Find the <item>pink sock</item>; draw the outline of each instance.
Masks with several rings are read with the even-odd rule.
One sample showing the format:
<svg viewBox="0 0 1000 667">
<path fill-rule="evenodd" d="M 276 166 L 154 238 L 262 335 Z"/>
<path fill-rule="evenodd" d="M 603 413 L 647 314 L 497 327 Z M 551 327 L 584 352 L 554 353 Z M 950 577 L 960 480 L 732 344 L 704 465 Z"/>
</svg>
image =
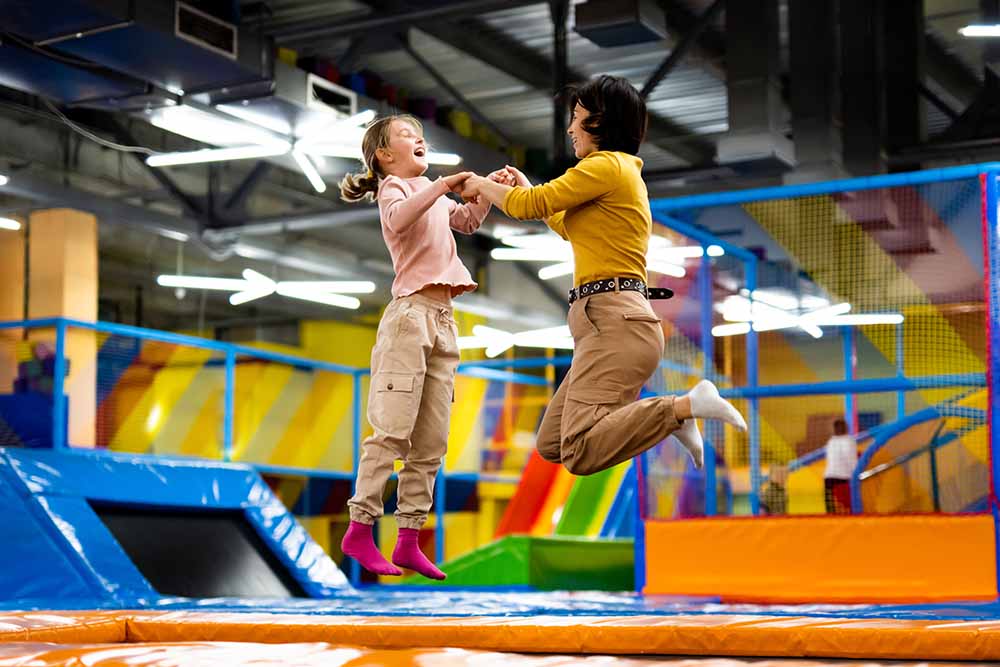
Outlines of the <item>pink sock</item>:
<svg viewBox="0 0 1000 667">
<path fill-rule="evenodd" d="M 413 570 L 429 578 L 439 580 L 444 580 L 447 576 L 429 560 L 419 548 L 418 539 L 419 530 L 410 528 L 400 528 L 396 545 L 392 557 L 393 564 Z"/>
<path fill-rule="evenodd" d="M 398 576 L 402 575 L 402 571 L 395 567 L 384 558 L 375 545 L 373 535 L 373 526 L 359 522 L 351 521 L 348 529 L 341 543 L 343 553 L 356 559 L 362 567 L 370 572 L 381 575 L 393 575 Z"/>
</svg>

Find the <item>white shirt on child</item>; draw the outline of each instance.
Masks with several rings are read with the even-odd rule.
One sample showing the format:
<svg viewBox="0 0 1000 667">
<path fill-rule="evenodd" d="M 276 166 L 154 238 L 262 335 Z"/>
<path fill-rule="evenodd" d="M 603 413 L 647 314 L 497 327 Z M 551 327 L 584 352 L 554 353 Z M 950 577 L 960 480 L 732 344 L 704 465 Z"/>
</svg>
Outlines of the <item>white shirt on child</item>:
<svg viewBox="0 0 1000 667">
<path fill-rule="evenodd" d="M 854 437 L 850 435 L 835 435 L 830 438 L 826 445 L 826 466 L 824 479 L 850 480 L 853 475 L 857 462 L 857 443 Z"/>
</svg>

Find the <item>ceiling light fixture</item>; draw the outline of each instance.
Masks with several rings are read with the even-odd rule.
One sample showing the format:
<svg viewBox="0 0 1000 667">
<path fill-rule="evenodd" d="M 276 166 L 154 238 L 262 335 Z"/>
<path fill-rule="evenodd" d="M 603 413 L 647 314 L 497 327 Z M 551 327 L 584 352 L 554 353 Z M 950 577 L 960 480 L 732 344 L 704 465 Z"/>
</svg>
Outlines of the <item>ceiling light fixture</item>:
<svg viewBox="0 0 1000 667">
<path fill-rule="evenodd" d="M 149 156 L 146 161 L 149 166 L 158 167 L 205 163 L 234 160 L 261 158 L 279 156 L 288 152 L 291 146 L 287 142 L 281 143 L 276 143 L 269 145 L 252 145 L 236 147 L 212 149 L 203 149 L 194 151 L 166 153 Z"/>
<path fill-rule="evenodd" d="M 8 184 L 9 183 L 9 179 L 10 178 L 5 175 L 0 174 L 0 186 L 4 186 Z"/>
<path fill-rule="evenodd" d="M 0 217 L 0 229 L 13 231 L 17 231 L 21 229 L 21 224 L 19 221 L 9 218 L 4 217 Z"/>
<path fill-rule="evenodd" d="M 518 234 L 501 236 L 501 240 L 507 247 L 494 248 L 491 252 L 491 258 L 500 261 L 514 261 L 545 262 L 550 264 L 537 271 L 540 279 L 547 280 L 572 274 L 574 270 L 574 259 L 571 245 L 560 237 L 552 233 Z M 687 274 L 683 264 L 686 260 L 703 257 L 706 253 L 706 249 L 700 246 L 672 246 L 666 237 L 652 236 L 646 258 L 646 267 L 648 271 L 682 279 Z M 722 256 L 725 252 L 720 246 L 712 245 L 707 248 L 707 254 L 712 257 Z"/>
<path fill-rule="evenodd" d="M 276 281 L 258 272 L 248 268 L 242 272 L 242 279 L 237 279 L 175 275 L 159 275 L 156 282 L 161 286 L 179 288 L 218 290 L 234 292 L 229 299 L 231 305 L 239 305 L 275 294 L 350 309 L 359 309 L 361 302 L 355 297 L 345 295 L 345 293 L 367 294 L 375 292 L 376 286 L 372 281 Z"/>
<path fill-rule="evenodd" d="M 306 154 L 301 150 L 296 148 L 292 150 L 292 155 L 294 159 L 303 173 L 305 175 L 316 192 L 321 193 L 325 192 L 327 188 L 325 183 L 314 165 Z"/>
<path fill-rule="evenodd" d="M 989 25 L 971 24 L 959 29 L 958 33 L 965 37 L 1000 37 L 1000 24 Z"/>
<path fill-rule="evenodd" d="M 561 326 L 543 329 L 531 330 L 514 333 L 482 325 L 473 326 L 473 336 L 458 338 L 459 349 L 485 349 L 486 355 L 492 359 L 515 346 L 548 349 L 573 349 L 573 340 L 568 326 Z"/>
<path fill-rule="evenodd" d="M 375 110 L 366 110 L 348 117 L 306 128 L 293 128 L 286 123 L 276 121 L 237 104 L 226 104 L 213 108 L 221 113 L 185 105 L 149 110 L 148 117 L 150 122 L 159 128 L 221 148 L 156 154 L 147 158 L 146 163 L 152 167 L 159 167 L 232 160 L 274 157 L 290 154 L 317 193 L 324 193 L 327 187 L 315 163 L 326 157 L 363 159 L 360 147 L 365 127 L 375 116 Z M 462 157 L 453 153 L 427 152 L 426 159 L 429 164 L 453 166 L 461 163 Z M 240 120 L 230 120 L 224 114 Z M 303 132 L 306 136 L 298 136 L 296 132 Z"/>
<path fill-rule="evenodd" d="M 712 335 L 717 337 L 747 334 L 751 331 L 762 332 L 797 328 L 817 339 L 823 336 L 822 327 L 837 326 L 852 326 L 901 323 L 904 319 L 902 315 L 893 313 L 848 315 L 852 307 L 849 303 L 830 304 L 827 300 L 820 297 L 805 297 L 800 299 L 783 291 L 771 290 L 755 290 L 750 298 L 749 292 L 731 296 L 715 307 L 729 323 L 712 327 Z"/>
</svg>

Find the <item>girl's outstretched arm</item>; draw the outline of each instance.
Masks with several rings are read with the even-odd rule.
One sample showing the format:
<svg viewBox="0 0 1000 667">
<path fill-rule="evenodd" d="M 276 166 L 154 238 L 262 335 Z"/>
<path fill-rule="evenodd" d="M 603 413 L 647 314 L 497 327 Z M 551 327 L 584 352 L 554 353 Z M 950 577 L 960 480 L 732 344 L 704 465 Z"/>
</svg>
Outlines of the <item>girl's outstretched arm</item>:
<svg viewBox="0 0 1000 667">
<path fill-rule="evenodd" d="M 438 179 L 422 190 L 408 195 L 406 187 L 401 179 L 391 176 L 386 179 L 381 188 L 378 199 L 380 214 L 387 227 L 395 233 L 401 233 L 421 218 L 434 204 L 438 198 L 461 187 L 467 178 L 473 175 L 471 171 L 460 173 Z"/>
</svg>

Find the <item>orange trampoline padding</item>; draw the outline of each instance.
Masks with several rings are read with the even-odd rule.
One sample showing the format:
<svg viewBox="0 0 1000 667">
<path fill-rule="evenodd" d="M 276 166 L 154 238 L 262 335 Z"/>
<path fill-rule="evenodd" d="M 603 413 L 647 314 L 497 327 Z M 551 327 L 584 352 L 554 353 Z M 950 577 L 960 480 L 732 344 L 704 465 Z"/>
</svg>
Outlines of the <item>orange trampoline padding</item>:
<svg viewBox="0 0 1000 667">
<path fill-rule="evenodd" d="M 996 552 L 993 521 L 990 515 L 922 516 L 889 516 L 728 519 L 702 519 L 675 521 L 651 521 L 646 523 L 646 594 L 717 595 L 727 602 L 750 601 L 763 603 L 822 602 L 854 603 L 927 602 L 958 600 L 993 600 L 997 597 Z"/>
<path fill-rule="evenodd" d="M 0 612 L 0 642 L 27 641 L 33 642 L 76 643 L 101 643 L 126 641 L 126 626 L 129 615 L 118 612 L 102 611 L 80 612 L 39 611 L 37 612 Z"/>
<path fill-rule="evenodd" d="M 608 658 L 574 655 L 528 655 L 449 648 L 421 649 L 374 649 L 351 647 L 339 647 L 324 643 L 270 645 L 256 643 L 186 642 L 182 643 L 70 645 L 21 643 L 0 644 L 0 667 L 64 667 L 68 665 L 85 665 L 89 667 L 176 667 L 180 665 L 244 665 L 284 667 L 577 667 L 581 665 L 608 666 Z M 687 658 L 613 658 L 613 667 L 720 667 L 718 658 L 695 659 Z M 804 659 L 730 659 L 725 660 L 725 667 L 828 667 L 830 662 Z M 879 663 L 867 662 L 866 667 L 916 667 L 927 663 L 907 662 Z M 936 663 L 941 667 L 948 663 Z"/>
<path fill-rule="evenodd" d="M 13 643 L 51 641 L 61 644 L 93 644 L 93 621 L 117 620 L 126 633 L 111 642 L 137 645 L 172 644 L 189 646 L 207 642 L 258 643 L 292 645 L 323 643 L 333 646 L 356 646 L 374 650 L 453 649 L 553 654 L 737 656 L 928 660 L 1000 660 L 1000 621 L 957 621 L 760 616 L 750 614 L 606 617 L 594 616 L 481 617 L 398 617 L 328 616 L 251 613 L 189 612 L 121 612 L 117 615 L 79 614 L 79 639 L 64 631 L 58 639 L 19 638 L 14 631 L 8 635 Z M 51 625 L 66 631 L 71 615 L 31 613 L 20 623 L 13 614 L 5 616 L 5 624 L 35 629 Z"/>
</svg>

